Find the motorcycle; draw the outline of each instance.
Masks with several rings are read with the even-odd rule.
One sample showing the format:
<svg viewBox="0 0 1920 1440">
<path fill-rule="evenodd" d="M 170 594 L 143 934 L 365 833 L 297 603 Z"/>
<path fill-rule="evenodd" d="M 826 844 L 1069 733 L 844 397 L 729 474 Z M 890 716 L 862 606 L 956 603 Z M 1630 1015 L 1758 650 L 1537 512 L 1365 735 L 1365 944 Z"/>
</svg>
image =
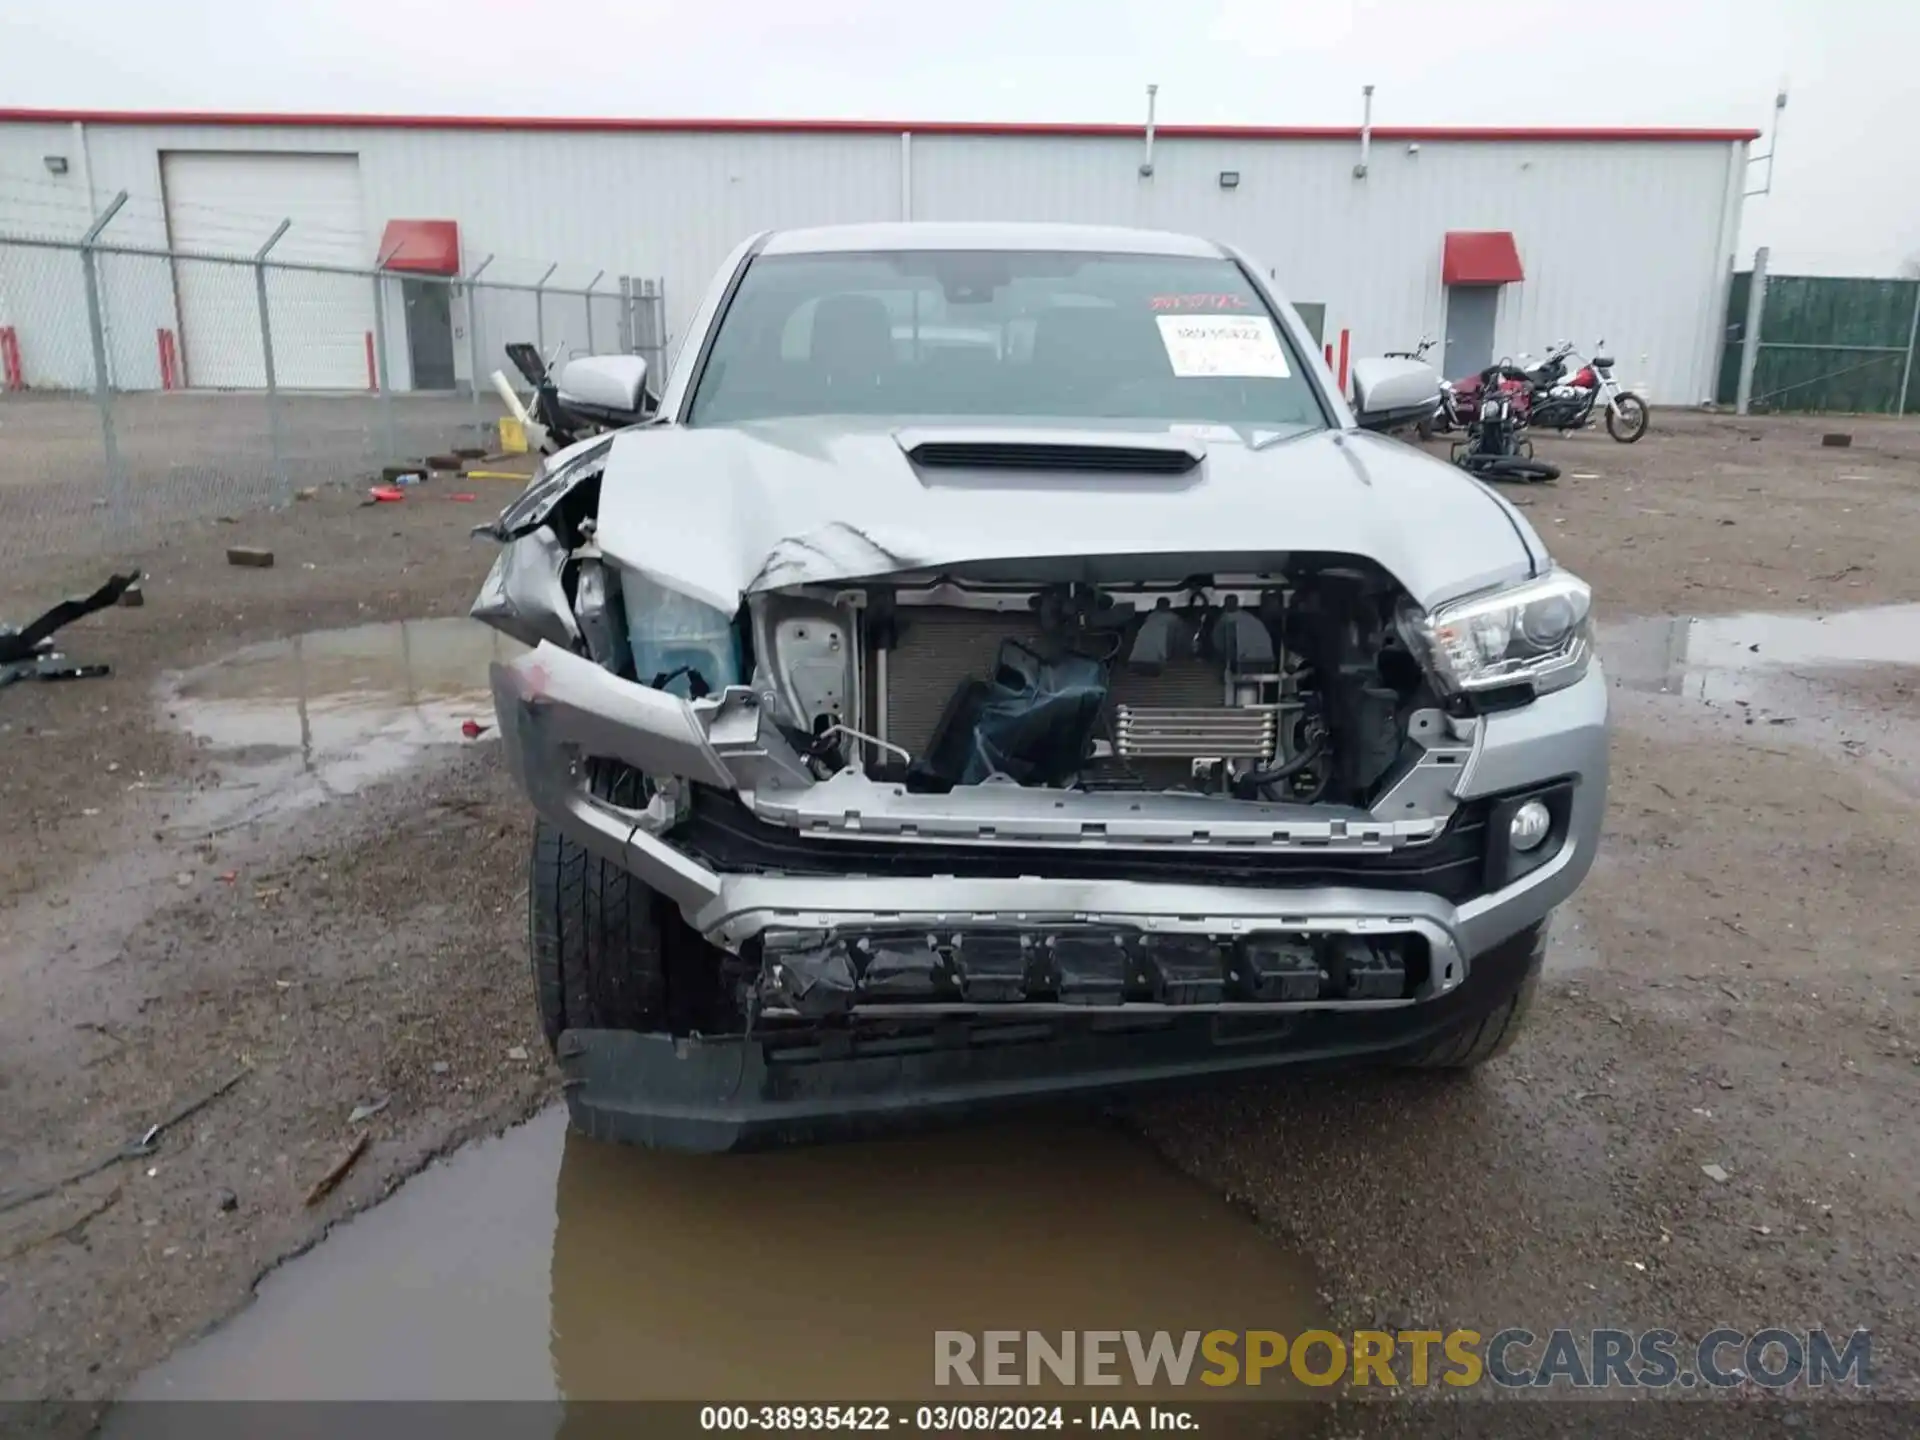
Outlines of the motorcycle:
<svg viewBox="0 0 1920 1440">
<path fill-rule="evenodd" d="M 1523 355 L 1517 365 L 1509 367 L 1530 386 L 1531 425 L 1564 433 L 1590 426 L 1596 406 L 1604 409 L 1608 433 L 1617 443 L 1632 444 L 1648 430 L 1650 413 L 1643 396 L 1621 385 L 1613 376 L 1614 359 L 1600 352 L 1588 361 L 1577 355 L 1571 342 L 1557 342 L 1542 360 Z M 1467 429 L 1479 405 L 1482 376 L 1442 384 L 1442 405 L 1431 430 L 1436 435 Z"/>
<path fill-rule="evenodd" d="M 1442 423 L 1441 414 L 1445 403 L 1443 398 L 1436 398 L 1431 412 L 1417 419 L 1406 420 L 1391 427 L 1390 433 L 1403 436 L 1410 430 L 1423 440 L 1432 438 L 1436 424 Z M 1427 353 L 1437 344 L 1432 338 L 1424 337 L 1413 350 L 1383 352 L 1383 358 L 1412 360 L 1426 364 Z M 1441 391 L 1446 389 L 1446 381 L 1437 377 Z"/>
<path fill-rule="evenodd" d="M 1591 359 L 1582 360 L 1569 342 L 1557 342 L 1544 362 L 1528 368 L 1536 387 L 1533 424 L 1565 433 L 1589 426 L 1596 405 L 1603 407 L 1607 432 L 1617 443 L 1632 444 L 1645 434 L 1650 422 L 1649 409 L 1643 397 L 1621 385 L 1613 376 L 1614 360 L 1605 354 L 1603 340 Z"/>
<path fill-rule="evenodd" d="M 1454 387 L 1454 396 L 1473 394 L 1472 411 L 1465 423 L 1466 441 L 1453 444 L 1452 462 L 1482 478 L 1541 482 L 1559 479 L 1560 467 L 1536 459 L 1527 433 L 1534 422 L 1535 378 L 1531 371 L 1503 360 Z"/>
</svg>

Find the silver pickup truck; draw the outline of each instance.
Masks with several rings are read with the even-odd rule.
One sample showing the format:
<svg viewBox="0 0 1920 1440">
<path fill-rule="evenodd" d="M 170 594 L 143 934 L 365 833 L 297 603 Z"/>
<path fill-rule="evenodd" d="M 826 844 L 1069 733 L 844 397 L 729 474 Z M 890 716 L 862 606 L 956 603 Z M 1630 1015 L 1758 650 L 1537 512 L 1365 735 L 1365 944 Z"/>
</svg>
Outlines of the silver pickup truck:
<svg viewBox="0 0 1920 1440">
<path fill-rule="evenodd" d="M 1350 406 L 1265 269 L 1231 247 L 1181 235 L 1050 225 L 894 224 L 771 233 L 743 242 L 716 277 L 655 403 L 636 357 L 574 361 L 558 386 L 615 426 L 557 451 L 488 531 L 505 546 L 472 613 L 530 647 L 491 674 L 505 756 L 538 816 L 530 861 L 531 948 L 538 1003 L 578 1128 L 633 1143 L 704 1150 L 799 1141 L 1007 1102 L 1328 1060 L 1470 1068 L 1511 1042 L 1533 996 L 1549 916 L 1588 873 L 1606 805 L 1608 708 L 1584 582 L 1557 567 L 1526 519 L 1490 487 L 1386 434 L 1432 414 L 1439 378 L 1418 361 L 1361 360 Z"/>
</svg>

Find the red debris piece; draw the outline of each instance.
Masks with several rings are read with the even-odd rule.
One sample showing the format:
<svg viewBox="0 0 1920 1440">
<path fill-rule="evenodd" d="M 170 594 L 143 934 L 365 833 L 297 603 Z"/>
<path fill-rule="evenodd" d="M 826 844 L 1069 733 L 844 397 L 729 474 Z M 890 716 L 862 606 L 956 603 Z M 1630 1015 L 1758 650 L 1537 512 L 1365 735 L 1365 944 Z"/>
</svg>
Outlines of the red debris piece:
<svg viewBox="0 0 1920 1440">
<path fill-rule="evenodd" d="M 463 735 L 469 739 L 476 739 L 491 727 L 478 723 L 470 718 L 462 722 L 461 729 Z"/>
<path fill-rule="evenodd" d="M 406 498 L 404 490 L 391 486 L 375 486 L 369 492 L 371 499 L 377 502 L 388 503 L 402 502 Z"/>
<path fill-rule="evenodd" d="M 474 502 L 478 497 L 473 493 L 465 492 L 449 493 L 444 498 L 451 502 Z"/>
</svg>

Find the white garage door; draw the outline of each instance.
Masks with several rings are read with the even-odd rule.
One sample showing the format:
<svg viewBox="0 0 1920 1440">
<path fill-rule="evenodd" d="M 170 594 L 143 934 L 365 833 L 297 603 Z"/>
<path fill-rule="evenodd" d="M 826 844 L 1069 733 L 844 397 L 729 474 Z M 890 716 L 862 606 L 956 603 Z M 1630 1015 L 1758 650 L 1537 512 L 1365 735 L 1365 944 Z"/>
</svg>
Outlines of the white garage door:
<svg viewBox="0 0 1920 1440">
<path fill-rule="evenodd" d="M 294 222 L 271 253 L 275 261 L 364 266 L 370 264 L 357 155 L 324 154 L 168 152 L 161 157 L 169 230 L 173 249 L 201 254 L 252 256 L 284 217 Z M 371 281 L 363 277 L 268 269 L 268 289 L 277 385 L 289 389 L 366 389 L 368 384 L 365 339 L 374 327 Z M 186 383 L 197 388 L 263 388 L 266 379 L 252 266 L 181 259 L 173 264 Z"/>
</svg>

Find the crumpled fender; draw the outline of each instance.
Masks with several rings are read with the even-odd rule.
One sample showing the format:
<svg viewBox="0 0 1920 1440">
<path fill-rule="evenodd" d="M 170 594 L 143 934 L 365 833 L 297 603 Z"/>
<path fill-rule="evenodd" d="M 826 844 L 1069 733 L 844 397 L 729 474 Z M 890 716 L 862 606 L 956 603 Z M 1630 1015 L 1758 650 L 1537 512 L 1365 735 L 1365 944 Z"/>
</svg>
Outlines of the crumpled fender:
<svg viewBox="0 0 1920 1440">
<path fill-rule="evenodd" d="M 561 578 L 568 551 L 551 528 L 542 523 L 509 541 L 498 557 L 470 610 L 471 617 L 531 647 L 545 641 L 569 650 L 576 649 L 581 635 Z"/>
<path fill-rule="evenodd" d="M 475 528 L 473 532 L 508 544 L 545 525 L 554 511 L 576 488 L 599 475 L 617 432 L 595 436 L 554 453 L 541 464 L 526 489 L 489 524 Z"/>
</svg>

